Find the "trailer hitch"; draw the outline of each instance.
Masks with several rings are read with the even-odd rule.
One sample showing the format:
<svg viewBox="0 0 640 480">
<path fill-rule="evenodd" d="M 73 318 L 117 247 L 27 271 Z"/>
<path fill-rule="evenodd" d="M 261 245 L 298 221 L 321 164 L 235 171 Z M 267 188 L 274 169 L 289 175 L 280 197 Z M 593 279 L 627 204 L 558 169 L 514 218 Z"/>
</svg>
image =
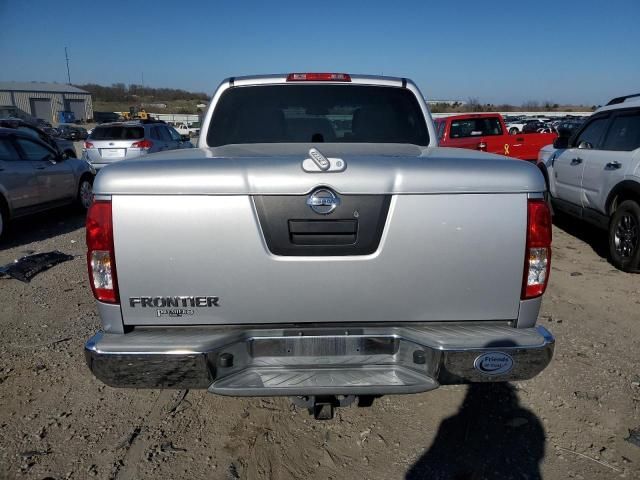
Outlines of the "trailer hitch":
<svg viewBox="0 0 640 480">
<path fill-rule="evenodd" d="M 324 395 L 320 396 L 304 396 L 290 397 L 292 403 L 298 407 L 307 409 L 310 415 L 313 415 L 316 420 L 329 420 L 334 418 L 336 408 L 341 407 L 346 407 L 351 405 L 357 400 L 358 407 L 370 407 L 377 396 L 365 395 L 367 396 L 345 395 Z"/>
</svg>

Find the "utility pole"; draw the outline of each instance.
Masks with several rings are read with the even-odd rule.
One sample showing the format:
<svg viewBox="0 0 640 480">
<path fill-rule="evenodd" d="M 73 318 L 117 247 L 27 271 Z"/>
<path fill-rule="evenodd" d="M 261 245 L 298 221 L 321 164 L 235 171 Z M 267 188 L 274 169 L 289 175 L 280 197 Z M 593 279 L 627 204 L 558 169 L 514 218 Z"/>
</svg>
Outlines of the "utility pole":
<svg viewBox="0 0 640 480">
<path fill-rule="evenodd" d="M 141 72 L 142 85 L 141 86 L 141 95 L 143 95 L 144 91 L 144 72 Z"/>
<path fill-rule="evenodd" d="M 69 64 L 69 59 L 66 45 L 65 48 L 65 53 L 67 72 L 68 80 L 68 84 L 71 85 L 70 75 Z"/>
</svg>

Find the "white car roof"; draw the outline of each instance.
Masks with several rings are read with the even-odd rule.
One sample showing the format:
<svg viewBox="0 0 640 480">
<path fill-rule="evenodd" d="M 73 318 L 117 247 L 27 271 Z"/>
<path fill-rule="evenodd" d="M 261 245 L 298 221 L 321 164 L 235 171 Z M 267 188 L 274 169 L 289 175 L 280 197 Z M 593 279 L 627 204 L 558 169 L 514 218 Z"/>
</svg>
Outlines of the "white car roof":
<svg viewBox="0 0 640 480">
<path fill-rule="evenodd" d="M 621 97 L 618 99 L 611 100 L 616 103 L 606 105 L 598 109 L 595 113 L 620 109 L 625 108 L 640 107 L 640 94 L 632 96 L 625 98 Z M 615 101 L 619 99 L 621 101 Z"/>
</svg>

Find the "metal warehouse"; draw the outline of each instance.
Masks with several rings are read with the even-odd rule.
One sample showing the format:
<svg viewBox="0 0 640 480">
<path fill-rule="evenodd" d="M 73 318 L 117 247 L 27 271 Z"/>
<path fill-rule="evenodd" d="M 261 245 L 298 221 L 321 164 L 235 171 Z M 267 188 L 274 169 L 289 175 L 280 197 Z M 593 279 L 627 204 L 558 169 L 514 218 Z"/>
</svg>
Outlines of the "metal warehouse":
<svg viewBox="0 0 640 480">
<path fill-rule="evenodd" d="M 32 82 L 0 82 L 0 114 L 14 113 L 10 116 L 29 116 L 39 118 L 53 123 L 58 121 L 58 112 L 63 111 L 70 111 L 74 113 L 76 120 L 84 121 L 93 118 L 92 98 L 89 92 L 67 84 Z M 11 107 L 18 108 L 17 112 Z"/>
</svg>

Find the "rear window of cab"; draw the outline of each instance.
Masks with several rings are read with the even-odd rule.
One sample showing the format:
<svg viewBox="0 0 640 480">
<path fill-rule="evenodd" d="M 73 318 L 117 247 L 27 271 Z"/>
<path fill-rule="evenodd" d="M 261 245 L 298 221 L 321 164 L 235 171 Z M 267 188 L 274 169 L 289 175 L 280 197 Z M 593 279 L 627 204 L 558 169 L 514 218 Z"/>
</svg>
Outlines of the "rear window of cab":
<svg viewBox="0 0 640 480">
<path fill-rule="evenodd" d="M 502 129 L 499 119 L 494 117 L 495 118 L 478 118 L 458 120 L 453 120 L 451 123 L 449 138 L 460 138 L 480 136 L 502 135 Z"/>
<path fill-rule="evenodd" d="M 400 143 L 427 146 L 429 142 L 429 135 L 423 112 L 415 96 L 409 89 L 396 87 L 361 85 L 347 85 L 289 84 L 233 87 L 225 91 L 215 107 L 206 139 L 209 146 L 261 143 L 315 143 L 322 142 L 345 143 Z"/>
</svg>

